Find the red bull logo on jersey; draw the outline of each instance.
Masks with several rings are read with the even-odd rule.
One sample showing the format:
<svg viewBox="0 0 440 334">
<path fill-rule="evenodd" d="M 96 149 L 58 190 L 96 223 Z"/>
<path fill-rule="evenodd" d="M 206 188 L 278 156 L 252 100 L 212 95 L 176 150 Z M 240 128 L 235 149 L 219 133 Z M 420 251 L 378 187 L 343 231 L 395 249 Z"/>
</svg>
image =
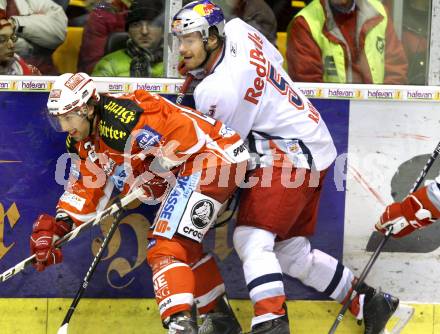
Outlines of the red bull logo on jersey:
<svg viewBox="0 0 440 334">
<path fill-rule="evenodd" d="M 249 102 L 257 105 L 262 94 L 263 90 L 265 86 L 265 80 L 267 73 L 267 62 L 262 50 L 263 48 L 263 41 L 260 36 L 256 33 L 250 34 L 249 32 L 248 37 L 254 44 L 256 46 L 250 50 L 250 58 L 249 63 L 253 66 L 255 66 L 256 76 L 253 82 L 253 86 L 248 88 L 245 94 L 244 99 Z"/>
</svg>

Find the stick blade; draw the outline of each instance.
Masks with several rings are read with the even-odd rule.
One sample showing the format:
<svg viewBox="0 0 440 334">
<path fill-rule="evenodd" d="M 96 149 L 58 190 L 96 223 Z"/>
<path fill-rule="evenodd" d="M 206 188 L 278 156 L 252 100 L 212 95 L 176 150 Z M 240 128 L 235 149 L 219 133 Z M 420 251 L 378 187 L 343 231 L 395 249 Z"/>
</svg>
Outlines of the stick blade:
<svg viewBox="0 0 440 334">
<path fill-rule="evenodd" d="M 68 323 L 63 324 L 59 329 L 58 328 L 57 334 L 68 334 Z"/>
</svg>

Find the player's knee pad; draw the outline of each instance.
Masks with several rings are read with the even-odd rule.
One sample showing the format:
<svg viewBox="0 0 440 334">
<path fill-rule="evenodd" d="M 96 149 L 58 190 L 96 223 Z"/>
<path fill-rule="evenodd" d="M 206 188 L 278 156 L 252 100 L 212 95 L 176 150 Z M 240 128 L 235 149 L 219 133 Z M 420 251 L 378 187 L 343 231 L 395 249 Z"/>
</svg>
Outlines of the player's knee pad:
<svg viewBox="0 0 440 334">
<path fill-rule="evenodd" d="M 162 257 L 150 258 L 149 260 L 153 273 L 153 286 L 160 314 L 162 319 L 165 319 L 178 312 L 190 310 L 194 302 L 194 298 L 195 282 L 193 273 L 190 267 L 186 264 L 168 256 L 160 256 Z"/>
<path fill-rule="evenodd" d="M 310 243 L 308 239 L 304 237 L 295 237 L 275 243 L 274 250 L 278 259 L 283 272 L 288 275 L 302 280 L 307 277 L 311 268 L 313 257 L 310 251 Z"/>
<path fill-rule="evenodd" d="M 281 269 L 277 259 L 273 251 L 275 234 L 261 229 L 247 226 L 238 226 L 234 232 L 234 246 L 243 264 L 243 268 L 246 284 L 251 284 L 255 279 L 269 275 L 276 274 L 281 274 Z M 250 293 L 254 289 L 253 286 L 248 286 Z M 259 283 L 263 284 L 263 280 Z"/>
<path fill-rule="evenodd" d="M 339 264 L 337 260 L 331 256 L 317 249 L 312 250 L 308 239 L 304 237 L 295 237 L 290 239 L 279 242 L 277 242 L 274 248 L 282 269 L 285 274 L 298 279 L 304 284 L 312 287 L 321 292 L 326 290 L 334 279 L 338 270 L 338 266 L 342 268 L 344 275 L 348 277 L 343 266 Z"/>
<path fill-rule="evenodd" d="M 195 298 L 199 313 L 203 314 L 209 312 L 216 306 L 217 298 L 225 293 L 225 286 L 221 274 L 215 260 L 211 254 L 207 254 L 202 259 L 192 266 L 192 270 L 195 278 Z"/>
<path fill-rule="evenodd" d="M 274 241 L 276 236 L 274 233 L 261 229 L 253 227 L 247 226 L 239 226 L 234 230 L 233 239 L 234 246 L 241 260 L 244 262 L 248 259 L 265 257 L 269 253 L 273 253 Z"/>
</svg>

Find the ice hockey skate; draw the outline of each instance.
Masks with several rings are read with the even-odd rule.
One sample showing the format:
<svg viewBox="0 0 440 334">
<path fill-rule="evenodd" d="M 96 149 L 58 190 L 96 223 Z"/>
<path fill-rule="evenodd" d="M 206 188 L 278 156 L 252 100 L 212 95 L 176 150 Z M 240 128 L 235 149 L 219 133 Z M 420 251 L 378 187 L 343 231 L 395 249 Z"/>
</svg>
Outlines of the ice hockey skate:
<svg viewBox="0 0 440 334">
<path fill-rule="evenodd" d="M 230 317 L 230 315 L 218 312 L 206 314 L 203 318 L 203 323 L 199 329 L 198 334 L 242 334 L 241 328 L 239 324 L 235 319 Z"/>
<path fill-rule="evenodd" d="M 215 311 L 207 314 L 202 317 L 203 322 L 199 329 L 198 334 L 242 334 L 242 329 L 229 304 L 225 295 L 218 298 L 218 300 Z"/>
<path fill-rule="evenodd" d="M 181 314 L 177 314 L 179 315 L 173 315 L 169 324 L 168 325 L 168 334 L 196 334 L 198 333 L 198 329 L 196 321 L 192 318 L 188 316 Z"/>
<path fill-rule="evenodd" d="M 388 294 L 380 291 L 374 294 L 369 300 L 367 299 L 364 308 L 364 316 L 365 334 L 399 334 L 410 319 L 414 312 L 414 308 L 408 305 L 399 305 L 399 299 Z M 388 331 L 385 327 L 388 322 L 392 317 L 397 318 L 397 321 L 393 327 L 393 328 Z"/>
<path fill-rule="evenodd" d="M 290 334 L 289 323 L 287 316 L 283 316 L 278 318 L 270 320 L 254 325 L 251 330 L 248 334 Z"/>
</svg>

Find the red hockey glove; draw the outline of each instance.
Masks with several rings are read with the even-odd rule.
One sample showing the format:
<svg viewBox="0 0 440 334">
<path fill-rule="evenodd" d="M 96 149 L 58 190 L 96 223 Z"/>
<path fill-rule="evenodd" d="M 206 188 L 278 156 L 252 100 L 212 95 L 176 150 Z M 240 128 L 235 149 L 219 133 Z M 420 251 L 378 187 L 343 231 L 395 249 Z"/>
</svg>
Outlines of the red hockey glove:
<svg viewBox="0 0 440 334">
<path fill-rule="evenodd" d="M 168 184 L 175 181 L 175 175 L 176 171 L 162 171 L 160 172 L 153 168 L 150 168 L 155 157 L 153 156 L 149 156 L 145 157 L 136 157 L 131 160 L 132 178 L 124 185 L 123 194 L 130 192 L 134 187 L 142 186 L 145 192 L 144 200 L 151 201 L 160 200 L 168 188 Z"/>
<path fill-rule="evenodd" d="M 31 253 L 36 255 L 36 259 L 35 268 L 39 271 L 43 271 L 47 266 L 62 262 L 63 257 L 60 249 L 53 247 L 53 242 L 71 230 L 69 224 L 64 221 L 56 221 L 54 217 L 46 214 L 41 214 L 34 223 L 32 233 L 30 239 L 30 243 Z"/>
<path fill-rule="evenodd" d="M 394 237 L 399 238 L 407 235 L 413 232 L 414 230 L 422 228 L 433 223 L 440 216 L 440 212 L 436 208 L 429 199 L 426 192 L 426 187 L 421 189 L 408 196 L 401 202 L 394 203 L 388 206 L 375 227 L 379 232 L 384 233 L 391 227 L 393 227 L 392 233 Z"/>
</svg>

